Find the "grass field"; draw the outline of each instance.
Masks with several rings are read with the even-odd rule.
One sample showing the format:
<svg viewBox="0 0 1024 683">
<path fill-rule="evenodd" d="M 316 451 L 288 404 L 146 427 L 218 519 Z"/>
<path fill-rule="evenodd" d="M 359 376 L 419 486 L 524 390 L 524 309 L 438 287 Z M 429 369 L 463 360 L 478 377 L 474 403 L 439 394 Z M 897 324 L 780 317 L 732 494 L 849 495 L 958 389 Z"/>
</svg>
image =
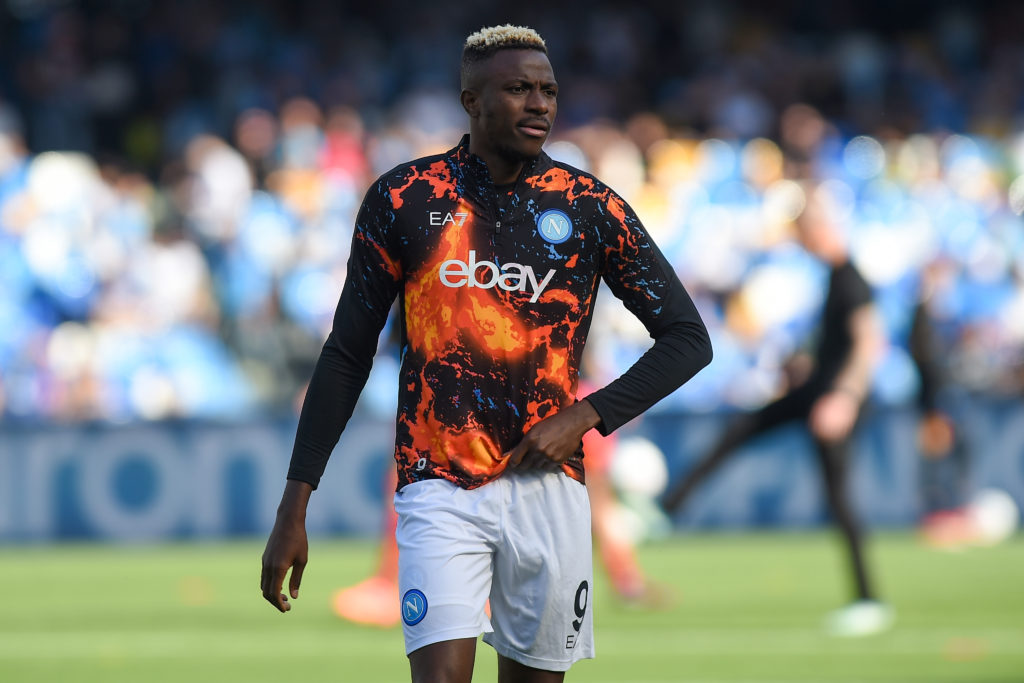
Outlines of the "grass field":
<svg viewBox="0 0 1024 683">
<path fill-rule="evenodd" d="M 566 679 L 583 682 L 904 682 L 1024 682 L 1024 537 L 994 548 L 949 554 L 923 548 L 911 535 L 877 535 L 870 546 L 882 589 L 898 611 L 897 626 L 889 633 L 858 640 L 833 639 L 820 632 L 821 617 L 846 595 L 838 545 L 825 533 L 680 537 L 644 548 L 643 559 L 652 574 L 679 591 L 677 605 L 662 611 L 644 611 L 617 605 L 604 588 L 604 577 L 598 574 L 595 601 L 598 659 L 578 664 Z M 0 548 L 0 574 L 9 590 L 0 603 L 0 682 L 9 683 L 62 681 L 81 683 L 349 681 L 360 683 L 409 680 L 399 630 L 363 629 L 337 621 L 326 604 L 333 588 L 361 579 L 374 564 L 374 548 L 370 542 L 315 539 L 300 598 L 291 613 L 282 616 L 263 601 L 258 591 L 260 541 L 149 547 L 63 546 Z M 475 681 L 495 680 L 494 652 L 480 644 Z"/>
</svg>

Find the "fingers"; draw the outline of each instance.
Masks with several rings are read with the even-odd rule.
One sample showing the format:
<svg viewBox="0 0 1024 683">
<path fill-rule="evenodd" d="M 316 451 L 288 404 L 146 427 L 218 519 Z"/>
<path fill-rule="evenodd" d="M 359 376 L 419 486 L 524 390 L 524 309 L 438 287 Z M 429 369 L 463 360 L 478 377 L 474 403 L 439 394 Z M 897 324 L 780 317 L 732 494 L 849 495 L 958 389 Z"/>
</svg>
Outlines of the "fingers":
<svg viewBox="0 0 1024 683">
<path fill-rule="evenodd" d="M 287 569 L 265 569 L 261 588 L 264 598 L 283 613 L 291 609 L 291 606 L 287 598 L 281 591 Z"/>
<path fill-rule="evenodd" d="M 557 472 L 561 467 L 559 463 L 551 459 L 542 453 L 535 451 L 528 454 L 524 461 L 525 465 L 520 466 L 551 472 Z"/>
<path fill-rule="evenodd" d="M 550 449 L 541 445 L 532 433 L 528 433 L 514 448 L 505 455 L 508 460 L 508 468 L 513 469 L 538 469 L 550 472 L 556 472 L 561 469 L 562 461 L 557 457 L 550 453 Z"/>
<path fill-rule="evenodd" d="M 521 448 L 522 444 L 509 453 L 509 467 L 513 469 L 527 470 L 528 469 L 538 469 L 550 472 L 556 472 L 561 469 L 561 465 L 558 461 L 553 460 L 540 451 Z"/>
<path fill-rule="evenodd" d="M 513 469 L 518 468 L 527 452 L 527 447 L 525 441 L 522 441 L 504 456 L 508 459 L 508 467 Z"/>
<path fill-rule="evenodd" d="M 282 588 L 288 568 L 275 568 L 264 564 L 262 569 L 260 586 L 263 597 L 282 613 L 292 609 L 287 597 L 282 592 Z M 292 597 L 297 597 L 298 583 L 294 578 L 295 571 L 293 568 L 292 589 Z M 299 575 L 301 580 L 301 569 Z"/>
<path fill-rule="evenodd" d="M 301 580 L 304 569 L 304 563 L 296 562 L 292 569 L 289 582 L 289 593 L 293 599 L 297 599 L 298 597 Z"/>
<path fill-rule="evenodd" d="M 531 429 L 524 437 L 508 454 L 509 460 L 508 466 L 512 469 L 548 469 L 553 462 L 546 453 L 544 448 L 539 444 L 536 436 Z"/>
</svg>

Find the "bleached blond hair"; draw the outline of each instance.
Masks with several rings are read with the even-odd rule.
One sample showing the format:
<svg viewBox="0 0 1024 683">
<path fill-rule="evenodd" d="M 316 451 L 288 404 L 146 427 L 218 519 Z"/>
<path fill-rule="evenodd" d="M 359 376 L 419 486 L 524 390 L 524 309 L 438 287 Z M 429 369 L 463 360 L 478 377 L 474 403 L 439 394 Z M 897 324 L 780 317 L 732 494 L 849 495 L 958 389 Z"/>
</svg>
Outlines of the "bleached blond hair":
<svg viewBox="0 0 1024 683">
<path fill-rule="evenodd" d="M 479 51 L 495 50 L 505 48 L 519 48 L 538 49 L 547 53 L 546 44 L 539 34 L 533 29 L 528 27 L 507 24 L 498 26 L 485 27 L 467 37 L 464 50 Z"/>
<path fill-rule="evenodd" d="M 545 42 L 539 34 L 533 29 L 528 27 L 506 24 L 497 26 L 485 27 L 473 33 L 467 37 L 462 51 L 461 68 L 462 88 L 467 87 L 470 73 L 474 65 L 493 56 L 498 51 L 508 49 L 527 49 L 539 51 L 547 55 L 547 48 Z"/>
</svg>

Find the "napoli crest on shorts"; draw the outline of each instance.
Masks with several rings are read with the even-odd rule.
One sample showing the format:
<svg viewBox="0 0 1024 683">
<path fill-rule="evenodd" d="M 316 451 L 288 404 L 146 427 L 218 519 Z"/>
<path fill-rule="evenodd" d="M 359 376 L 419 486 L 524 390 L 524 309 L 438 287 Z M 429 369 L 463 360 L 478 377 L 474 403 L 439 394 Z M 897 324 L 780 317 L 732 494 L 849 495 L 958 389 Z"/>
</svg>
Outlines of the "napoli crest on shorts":
<svg viewBox="0 0 1024 683">
<path fill-rule="evenodd" d="M 423 592 L 417 589 L 410 589 L 405 594 L 402 599 L 401 609 L 403 621 L 410 626 L 416 625 L 425 617 L 428 607 L 427 600 Z"/>
<path fill-rule="evenodd" d="M 567 214 L 560 210 L 556 209 L 549 209 L 540 214 L 537 220 L 537 229 L 543 239 L 549 243 L 558 244 L 566 241 L 572 235 L 572 223 Z"/>
</svg>

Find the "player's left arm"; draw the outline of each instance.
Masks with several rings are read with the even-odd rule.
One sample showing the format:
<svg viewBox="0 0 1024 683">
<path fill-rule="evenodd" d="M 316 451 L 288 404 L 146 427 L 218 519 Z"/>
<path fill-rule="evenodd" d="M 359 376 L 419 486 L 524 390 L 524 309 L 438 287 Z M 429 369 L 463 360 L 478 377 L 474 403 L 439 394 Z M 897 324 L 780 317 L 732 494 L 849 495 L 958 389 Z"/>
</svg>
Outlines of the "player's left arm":
<svg viewBox="0 0 1024 683">
<path fill-rule="evenodd" d="M 873 374 L 885 346 L 885 337 L 877 308 L 872 304 L 864 304 L 853 310 L 848 320 L 849 329 L 852 339 L 852 348 L 830 389 L 815 402 L 809 417 L 809 427 L 815 436 L 826 441 L 836 441 L 846 437 L 852 430 L 861 407 L 870 390 Z"/>
<path fill-rule="evenodd" d="M 604 250 L 602 276 L 612 292 L 645 327 L 654 343 L 626 372 L 606 386 L 592 393 L 583 400 L 591 403 L 600 417 L 599 433 L 607 435 L 639 415 L 684 384 L 712 360 L 712 349 L 709 335 L 693 301 L 676 274 L 675 269 L 659 249 L 629 205 L 615 193 L 609 191 L 605 214 L 609 219 L 602 227 L 601 242 Z"/>
<path fill-rule="evenodd" d="M 645 326 L 654 340 L 652 347 L 626 372 L 607 386 L 535 424 L 507 455 L 511 467 L 534 467 L 555 472 L 576 452 L 585 433 L 595 427 L 605 436 L 640 414 L 683 384 L 710 362 L 712 353 L 709 335 L 690 297 L 667 260 L 653 242 L 628 204 L 610 191 L 602 215 L 609 217 L 601 232 L 601 242 L 604 246 L 602 275 L 612 291 Z"/>
</svg>

